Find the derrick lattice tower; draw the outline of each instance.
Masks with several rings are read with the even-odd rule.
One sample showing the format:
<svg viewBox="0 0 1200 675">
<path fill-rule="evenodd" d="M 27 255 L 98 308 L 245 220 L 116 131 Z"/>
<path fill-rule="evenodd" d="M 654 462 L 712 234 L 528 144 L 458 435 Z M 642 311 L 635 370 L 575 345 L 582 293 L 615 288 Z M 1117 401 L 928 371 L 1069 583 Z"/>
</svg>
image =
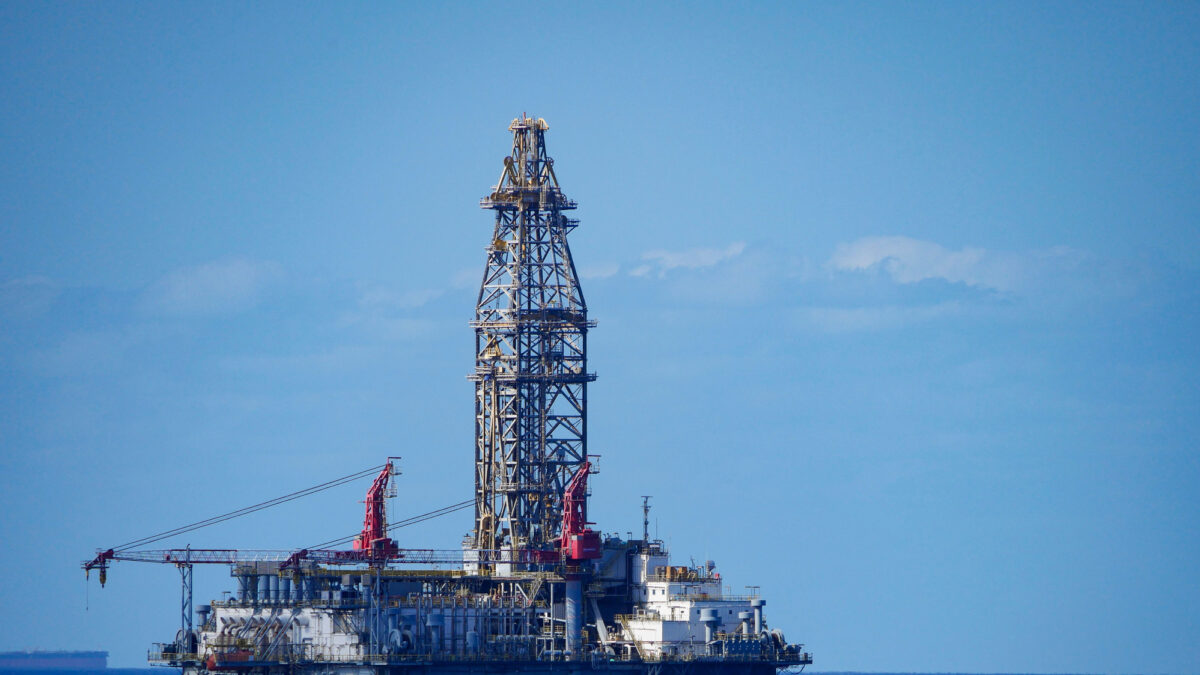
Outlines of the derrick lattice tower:
<svg viewBox="0 0 1200 675">
<path fill-rule="evenodd" d="M 470 378 L 475 382 L 476 438 L 475 515 L 474 544 L 478 549 L 555 550 L 562 527 L 564 490 L 587 459 L 587 384 L 596 377 L 587 371 L 586 339 L 591 323 L 566 237 L 578 223 L 564 214 L 577 206 L 562 193 L 545 145 L 546 121 L 523 116 L 510 124 L 514 144 L 496 186 L 480 205 L 495 212 L 494 232 L 487 248 L 487 262 L 475 312 L 476 368 Z"/>
</svg>

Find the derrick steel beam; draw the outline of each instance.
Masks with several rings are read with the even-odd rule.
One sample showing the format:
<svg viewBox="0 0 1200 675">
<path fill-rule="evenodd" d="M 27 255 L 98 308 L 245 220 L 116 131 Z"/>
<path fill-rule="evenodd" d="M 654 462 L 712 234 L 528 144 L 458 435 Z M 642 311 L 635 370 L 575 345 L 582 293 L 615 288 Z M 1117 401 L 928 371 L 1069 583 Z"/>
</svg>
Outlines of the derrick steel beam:
<svg viewBox="0 0 1200 675">
<path fill-rule="evenodd" d="M 561 192 L 551 159 L 545 151 L 545 121 L 522 116 L 509 125 L 513 135 L 512 154 L 506 158 L 499 182 L 480 207 L 494 211 L 495 219 L 473 325 L 476 338 L 476 368 L 470 379 L 475 382 L 476 452 L 474 547 L 481 549 L 555 551 L 562 524 L 562 495 L 570 479 L 587 458 L 586 423 L 587 384 L 596 377 L 587 371 L 586 339 L 591 323 L 567 240 L 568 233 L 579 223 L 563 214 L 577 206 Z"/>
</svg>

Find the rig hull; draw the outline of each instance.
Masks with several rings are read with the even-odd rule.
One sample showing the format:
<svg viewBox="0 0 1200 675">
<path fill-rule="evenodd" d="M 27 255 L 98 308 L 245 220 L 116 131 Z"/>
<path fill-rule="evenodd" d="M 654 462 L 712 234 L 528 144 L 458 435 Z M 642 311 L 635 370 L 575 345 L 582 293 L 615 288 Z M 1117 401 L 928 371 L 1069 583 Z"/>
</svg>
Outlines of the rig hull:
<svg viewBox="0 0 1200 675">
<path fill-rule="evenodd" d="M 758 662 L 702 661 L 651 663 L 607 663 L 551 662 L 528 660 L 524 661 L 482 661 L 466 663 L 415 662 L 380 665 L 343 665 L 315 664 L 286 666 L 255 664 L 239 670 L 224 670 L 216 672 L 252 672 L 262 675 L 293 675 L 301 668 L 312 675 L 480 675 L 509 673 L 552 674 L 559 675 L 593 673 L 611 673 L 615 675 L 775 675 L 779 669 L 793 665 L 785 663 L 775 664 Z M 184 675 L 202 675 L 210 671 L 196 667 L 183 667 Z"/>
<path fill-rule="evenodd" d="M 747 674 L 811 664 L 811 656 L 766 623 L 762 597 L 727 595 L 713 562 L 697 567 L 673 566 L 661 542 L 607 538 L 595 563 L 575 568 L 546 563 L 541 570 L 480 570 L 465 562 L 460 569 L 393 569 L 378 567 L 347 572 L 307 563 L 283 569 L 280 563 L 245 563 L 232 568 L 238 590 L 236 596 L 196 608 L 200 619 L 195 629 L 151 650 L 150 663 L 181 668 L 195 674 L 227 672 L 341 674 L 426 671 L 444 673 L 592 671 Z"/>
</svg>

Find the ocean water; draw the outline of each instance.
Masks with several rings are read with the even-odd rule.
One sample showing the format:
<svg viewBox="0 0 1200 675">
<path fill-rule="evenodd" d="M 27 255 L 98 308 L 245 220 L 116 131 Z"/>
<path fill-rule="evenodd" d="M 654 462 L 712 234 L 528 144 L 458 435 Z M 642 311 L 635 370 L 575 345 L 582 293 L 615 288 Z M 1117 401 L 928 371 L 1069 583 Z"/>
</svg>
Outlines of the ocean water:
<svg viewBox="0 0 1200 675">
<path fill-rule="evenodd" d="M 120 668 L 71 670 L 51 669 L 18 669 L 0 668 L 0 675 L 172 675 L 172 673 L 180 673 L 179 669 L 160 667 L 147 667 L 143 668 Z M 1003 673 L 987 673 L 983 672 L 971 673 L 926 673 L 904 672 L 869 672 L 847 671 L 820 671 L 809 668 L 804 670 L 805 675 L 1095 675 L 1084 673 L 1048 673 L 1044 674 L 1024 673 L 1019 674 Z"/>
<path fill-rule="evenodd" d="M 162 667 L 147 667 L 141 668 L 118 668 L 96 669 L 36 669 L 0 668 L 0 675 L 172 675 L 172 673 L 180 673 L 181 669 Z"/>
</svg>

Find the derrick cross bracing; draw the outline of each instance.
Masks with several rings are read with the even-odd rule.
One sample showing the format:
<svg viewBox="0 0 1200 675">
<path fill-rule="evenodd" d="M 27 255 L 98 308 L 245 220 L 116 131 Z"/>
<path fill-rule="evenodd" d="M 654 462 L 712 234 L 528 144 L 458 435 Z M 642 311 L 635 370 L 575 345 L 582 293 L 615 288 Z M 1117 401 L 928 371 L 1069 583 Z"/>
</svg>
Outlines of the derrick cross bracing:
<svg viewBox="0 0 1200 675">
<path fill-rule="evenodd" d="M 476 389 L 475 549 L 556 552 L 562 524 L 562 496 L 573 475 L 586 460 L 586 388 L 595 376 L 587 372 L 586 331 L 592 327 L 566 237 L 578 223 L 563 214 L 577 206 L 562 193 L 545 146 L 546 121 L 523 116 L 512 121 L 513 145 L 495 189 L 480 205 L 495 212 L 495 222 L 476 310 L 476 369 L 470 377 Z"/>
</svg>

